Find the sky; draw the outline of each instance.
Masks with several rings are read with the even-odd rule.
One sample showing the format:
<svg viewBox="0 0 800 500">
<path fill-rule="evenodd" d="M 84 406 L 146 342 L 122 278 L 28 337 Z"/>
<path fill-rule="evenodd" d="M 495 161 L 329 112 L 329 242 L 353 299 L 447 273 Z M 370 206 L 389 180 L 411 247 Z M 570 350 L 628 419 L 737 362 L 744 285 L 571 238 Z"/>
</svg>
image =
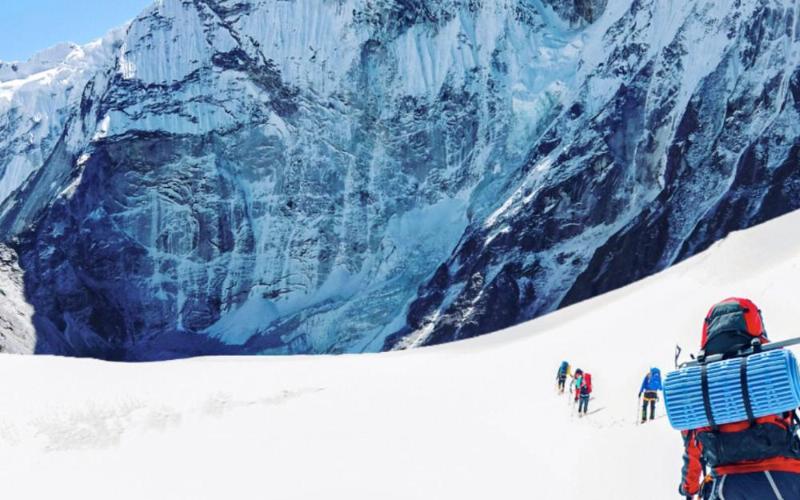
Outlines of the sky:
<svg viewBox="0 0 800 500">
<path fill-rule="evenodd" d="M 111 29 L 132 19 L 154 0 L 3 0 L 0 10 L 0 60 L 9 61 L 23 61 L 38 52 L 60 42 L 67 41 L 83 44 L 101 37 Z"/>
</svg>

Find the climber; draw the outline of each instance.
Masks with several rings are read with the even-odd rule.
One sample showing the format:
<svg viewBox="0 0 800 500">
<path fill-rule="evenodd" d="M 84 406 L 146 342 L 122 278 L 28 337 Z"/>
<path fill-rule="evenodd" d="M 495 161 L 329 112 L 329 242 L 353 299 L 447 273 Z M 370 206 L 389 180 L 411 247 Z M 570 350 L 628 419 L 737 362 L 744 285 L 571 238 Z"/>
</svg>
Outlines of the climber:
<svg viewBox="0 0 800 500">
<path fill-rule="evenodd" d="M 685 449 L 680 494 L 690 499 L 699 494 L 706 500 L 800 499 L 800 438 L 796 435 L 798 424 L 796 412 L 790 411 L 738 422 L 711 426 L 682 431 Z M 761 312 L 753 302 L 747 299 L 731 298 L 714 305 L 707 314 L 702 335 L 701 346 L 704 356 L 735 353 L 756 339 L 763 344 L 769 342 L 764 327 Z M 706 466 L 710 467 L 710 481 L 707 477 L 701 482 L 701 474 L 705 474 Z"/>
<path fill-rule="evenodd" d="M 641 422 L 645 423 L 647 419 L 647 408 L 649 403 L 650 409 L 650 420 L 655 419 L 655 409 L 656 403 L 659 399 L 658 392 L 662 390 L 660 369 L 653 367 L 644 378 L 639 393 L 639 398 L 643 400 L 642 409 L 642 417 Z"/>
<path fill-rule="evenodd" d="M 571 371 L 571 367 L 567 361 L 563 361 L 558 370 L 556 377 L 559 393 L 563 394 L 564 393 L 567 377 L 572 377 Z"/>
<path fill-rule="evenodd" d="M 588 404 L 591 396 L 592 390 L 591 374 L 587 373 L 584 373 L 581 379 L 579 392 L 580 394 L 580 399 L 579 403 L 578 410 L 579 417 L 585 416 L 588 410 Z"/>
<path fill-rule="evenodd" d="M 583 374 L 583 371 L 579 368 L 575 370 L 572 383 L 571 384 L 571 389 L 574 390 L 574 402 L 578 402 L 580 395 L 580 391 Z"/>
</svg>

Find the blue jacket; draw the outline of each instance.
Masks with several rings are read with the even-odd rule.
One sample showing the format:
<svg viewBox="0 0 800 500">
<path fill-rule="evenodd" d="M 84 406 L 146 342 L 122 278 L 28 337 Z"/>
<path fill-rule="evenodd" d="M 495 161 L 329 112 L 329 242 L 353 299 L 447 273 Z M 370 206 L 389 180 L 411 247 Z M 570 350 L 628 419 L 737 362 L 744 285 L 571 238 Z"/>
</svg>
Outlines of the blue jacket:
<svg viewBox="0 0 800 500">
<path fill-rule="evenodd" d="M 640 395 L 646 391 L 657 391 L 662 390 L 662 388 L 660 372 L 657 368 L 653 368 L 644 378 L 640 390 Z"/>
</svg>

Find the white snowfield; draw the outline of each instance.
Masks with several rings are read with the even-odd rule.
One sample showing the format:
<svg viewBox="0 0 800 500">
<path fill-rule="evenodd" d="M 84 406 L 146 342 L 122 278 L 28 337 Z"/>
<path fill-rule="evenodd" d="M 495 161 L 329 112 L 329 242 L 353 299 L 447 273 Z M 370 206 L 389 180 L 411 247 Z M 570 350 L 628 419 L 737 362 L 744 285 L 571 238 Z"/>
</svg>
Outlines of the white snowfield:
<svg viewBox="0 0 800 500">
<path fill-rule="evenodd" d="M 660 274 L 626 288 L 491 336 L 433 348 L 373 355 L 199 359 L 155 364 L 109 364 L 95 361 L 7 355 L 0 357 L 0 486 L 8 499 L 527 499 L 677 499 L 682 440 L 663 417 L 644 426 L 635 426 L 637 394 L 642 377 L 651 364 L 670 371 L 676 342 L 695 351 L 703 317 L 711 303 L 732 295 L 752 297 L 762 308 L 773 341 L 800 335 L 797 287 L 800 270 L 800 216 L 800 211 L 727 238 L 706 252 Z M 588 418 L 575 418 L 565 398 L 555 394 L 555 371 L 563 358 L 593 374 L 594 397 Z"/>
</svg>

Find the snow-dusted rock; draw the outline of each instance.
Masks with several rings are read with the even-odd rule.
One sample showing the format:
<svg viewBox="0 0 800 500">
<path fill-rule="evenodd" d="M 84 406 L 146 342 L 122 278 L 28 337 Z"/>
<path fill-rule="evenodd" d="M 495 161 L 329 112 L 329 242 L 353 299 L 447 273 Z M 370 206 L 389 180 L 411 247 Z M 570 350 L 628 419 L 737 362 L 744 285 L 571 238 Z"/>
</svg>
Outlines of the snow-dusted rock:
<svg viewBox="0 0 800 500">
<path fill-rule="evenodd" d="M 0 245 L 0 352 L 18 354 L 32 354 L 36 346 L 36 336 L 32 321 L 33 309 L 25 299 L 23 288 L 23 273 L 19 266 L 16 252 L 4 245 Z"/>
<path fill-rule="evenodd" d="M 575 91 L 575 97 L 535 144 L 525 166 L 511 177 L 499 207 L 487 218 L 472 223 L 453 254 L 425 286 L 409 310 L 408 325 L 387 340 L 386 348 L 444 342 L 502 328 L 630 283 L 697 253 L 732 230 L 747 227 L 800 207 L 800 50 L 797 2 L 684 2 L 680 7 L 656 1 L 636 0 L 620 11 L 625 2 L 610 2 L 608 9 L 617 15 L 596 46 L 586 49 L 584 61 L 596 61 Z"/>
<path fill-rule="evenodd" d="M 550 7 L 558 16 L 561 20 L 566 21 L 571 27 L 580 27 L 595 21 L 602 15 L 608 3 L 608 0 L 539 0 L 546 6 Z"/>
</svg>

